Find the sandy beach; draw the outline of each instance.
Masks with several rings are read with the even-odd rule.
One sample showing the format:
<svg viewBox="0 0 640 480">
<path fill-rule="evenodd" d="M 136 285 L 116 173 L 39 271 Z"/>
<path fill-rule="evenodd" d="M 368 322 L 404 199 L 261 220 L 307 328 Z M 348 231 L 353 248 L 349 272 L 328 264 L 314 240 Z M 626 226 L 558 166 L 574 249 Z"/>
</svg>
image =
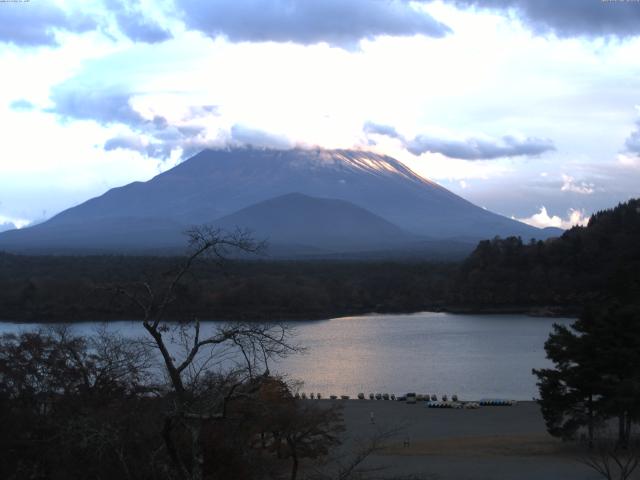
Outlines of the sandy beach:
<svg viewBox="0 0 640 480">
<path fill-rule="evenodd" d="M 564 444 L 547 434 L 538 405 L 533 402 L 523 402 L 507 407 L 485 407 L 475 410 L 433 409 L 420 402 L 413 405 L 395 401 L 337 400 L 343 406 L 346 428 L 344 450 L 355 449 L 378 431 L 398 430 L 386 443 L 386 448 L 368 458 L 363 466 L 380 470 L 376 472 L 377 478 L 399 478 L 403 477 L 448 480 L 551 479 L 582 480 L 599 479 L 598 475 L 578 461 L 579 454 L 573 446 Z"/>
</svg>

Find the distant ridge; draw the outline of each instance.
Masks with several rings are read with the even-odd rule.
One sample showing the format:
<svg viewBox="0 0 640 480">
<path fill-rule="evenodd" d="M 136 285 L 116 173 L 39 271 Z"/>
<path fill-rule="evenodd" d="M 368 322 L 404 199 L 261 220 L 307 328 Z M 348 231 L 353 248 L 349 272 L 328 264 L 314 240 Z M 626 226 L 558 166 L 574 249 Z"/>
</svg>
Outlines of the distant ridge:
<svg viewBox="0 0 640 480">
<path fill-rule="evenodd" d="M 216 221 L 215 225 L 228 230 L 238 227 L 250 229 L 257 238 L 264 238 L 276 245 L 294 245 L 339 252 L 344 251 L 368 249 L 380 249 L 400 247 L 419 239 L 369 211 L 344 200 L 322 199 L 298 193 L 291 193 L 252 205 Z"/>
<path fill-rule="evenodd" d="M 206 150 L 146 182 L 136 182 L 110 190 L 104 194 L 64 211 L 47 221 L 29 228 L 0 233 L 0 249 L 11 251 L 147 251 L 180 248 L 185 242 L 180 232 L 195 224 L 214 223 L 251 223 L 282 244 L 300 244 L 300 240 L 331 249 L 349 251 L 380 246 L 399 249 L 411 238 L 438 239 L 462 238 L 466 242 L 508 235 L 542 239 L 560 234 L 559 230 L 542 230 L 493 213 L 476 206 L 442 187 L 416 174 L 400 162 L 390 157 L 359 150 L 277 150 L 235 149 L 231 150 Z M 341 230 L 329 225 L 332 219 L 338 223 L 343 216 L 325 212 L 332 205 L 354 220 L 348 234 L 329 241 L 330 230 Z M 299 193 L 298 200 L 315 213 L 305 213 L 305 226 L 293 221 L 296 214 L 294 191 Z M 255 212 L 267 208 L 271 222 L 284 221 L 279 229 L 262 220 Z M 305 237 L 304 228 L 325 240 L 312 243 L 311 233 Z M 367 240 L 376 230 L 378 238 L 373 243 Z M 256 205 L 281 196 L 279 202 Z M 312 229 L 317 225 L 325 225 L 324 229 Z M 331 203 L 331 199 L 349 204 Z M 391 237 L 403 240 L 388 242 Z M 282 216 L 293 216 L 287 222 Z"/>
</svg>

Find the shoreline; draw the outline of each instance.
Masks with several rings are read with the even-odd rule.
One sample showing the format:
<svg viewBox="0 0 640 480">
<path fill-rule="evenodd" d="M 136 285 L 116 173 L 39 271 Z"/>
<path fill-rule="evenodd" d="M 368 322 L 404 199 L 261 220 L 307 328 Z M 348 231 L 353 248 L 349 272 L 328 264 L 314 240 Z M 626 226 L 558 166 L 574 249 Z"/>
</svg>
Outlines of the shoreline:
<svg viewBox="0 0 640 480">
<path fill-rule="evenodd" d="M 346 310 L 304 315 L 290 315 L 284 314 L 264 316 L 254 315 L 221 316 L 216 318 L 208 318 L 204 315 L 198 315 L 199 318 L 207 318 L 202 322 L 241 322 L 272 323 L 293 321 L 298 322 L 306 322 L 323 321 L 346 317 L 376 315 L 408 315 L 424 313 L 447 313 L 463 315 L 524 315 L 530 317 L 553 318 L 576 318 L 580 312 L 578 306 L 503 306 L 489 307 L 467 306 L 444 306 L 438 305 L 416 310 L 395 309 L 391 310 Z M 41 319 L 26 318 L 22 316 L 17 318 L 0 318 L 0 323 L 29 324 L 68 324 L 93 322 L 100 323 L 125 322 L 135 322 L 143 320 L 135 315 L 127 318 L 98 315 L 91 319 L 84 319 L 74 318 L 70 320 L 61 318 Z M 168 322 L 180 322 L 184 320 L 176 317 L 167 317 Z"/>
</svg>

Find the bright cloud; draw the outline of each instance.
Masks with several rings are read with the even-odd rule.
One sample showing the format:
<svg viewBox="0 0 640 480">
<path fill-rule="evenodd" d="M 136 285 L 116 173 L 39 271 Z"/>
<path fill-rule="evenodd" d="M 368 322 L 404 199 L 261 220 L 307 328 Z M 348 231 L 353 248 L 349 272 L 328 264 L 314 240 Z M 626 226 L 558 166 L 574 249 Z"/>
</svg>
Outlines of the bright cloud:
<svg viewBox="0 0 640 480">
<path fill-rule="evenodd" d="M 572 177 L 566 174 L 562 174 L 562 178 L 563 182 L 561 189 L 563 191 L 587 195 L 593 194 L 595 191 L 595 185 L 592 183 L 582 181 L 578 182 Z"/>
<path fill-rule="evenodd" d="M 640 155 L 622 154 L 617 155 L 617 161 L 620 166 L 627 168 L 631 168 L 640 169 Z"/>
<path fill-rule="evenodd" d="M 19 228 L 23 228 L 31 223 L 29 220 L 9 217 L 4 216 L 0 214 L 0 231 L 4 231 Z"/>
<path fill-rule="evenodd" d="M 527 218 L 516 218 L 520 221 L 539 228 L 556 227 L 556 228 L 569 229 L 575 226 L 585 226 L 588 224 L 589 218 L 584 211 L 574 209 L 570 209 L 567 216 L 565 218 L 555 215 L 549 215 L 546 207 L 542 206 L 539 212 Z"/>
</svg>

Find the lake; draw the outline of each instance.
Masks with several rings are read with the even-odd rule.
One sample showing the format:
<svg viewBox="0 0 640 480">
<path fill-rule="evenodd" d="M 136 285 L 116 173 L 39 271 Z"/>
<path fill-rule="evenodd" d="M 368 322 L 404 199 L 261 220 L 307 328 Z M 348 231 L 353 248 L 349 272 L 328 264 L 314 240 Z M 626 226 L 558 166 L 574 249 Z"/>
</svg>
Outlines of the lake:
<svg viewBox="0 0 640 480">
<path fill-rule="evenodd" d="M 464 399 L 479 399 L 485 397 L 495 397 L 528 400 L 539 395 L 531 369 L 549 366 L 543 347 L 554 322 L 569 325 L 574 319 L 541 318 L 522 315 L 479 315 L 424 312 L 415 314 L 385 315 L 374 314 L 317 321 L 286 322 L 296 328 L 295 342 L 308 348 L 305 354 L 288 357 L 271 369 L 305 382 L 302 391 L 322 393 L 325 397 L 332 394 L 355 396 L 358 392 L 371 393 L 405 393 L 411 390 L 420 393 L 457 394 Z M 113 322 L 108 325 L 109 329 L 133 337 L 145 333 L 139 322 Z M 0 323 L 0 333 L 39 328 L 38 324 Z M 78 334 L 89 334 L 102 324 L 87 322 L 72 325 Z M 206 322 L 205 330 L 216 328 L 217 322 Z"/>
</svg>

